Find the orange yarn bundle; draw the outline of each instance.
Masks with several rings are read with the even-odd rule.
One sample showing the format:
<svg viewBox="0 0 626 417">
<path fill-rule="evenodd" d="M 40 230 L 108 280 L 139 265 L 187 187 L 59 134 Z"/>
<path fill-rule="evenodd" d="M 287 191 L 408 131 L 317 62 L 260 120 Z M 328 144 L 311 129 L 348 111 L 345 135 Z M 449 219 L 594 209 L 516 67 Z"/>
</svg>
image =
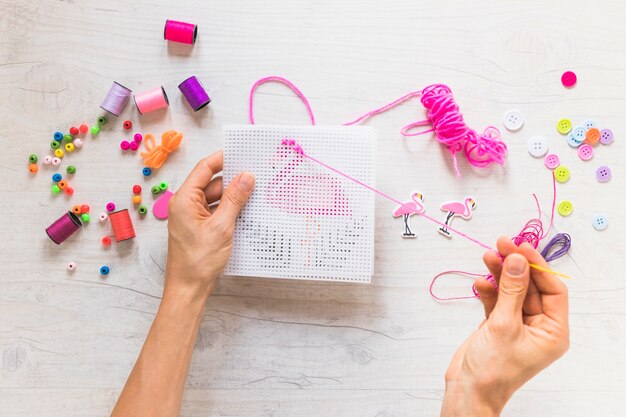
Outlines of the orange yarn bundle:
<svg viewBox="0 0 626 417">
<path fill-rule="evenodd" d="M 161 145 L 156 145 L 154 136 L 150 133 L 146 134 L 143 140 L 146 147 L 147 151 L 140 154 L 144 161 L 145 166 L 153 169 L 157 169 L 161 167 L 167 158 L 168 154 L 172 152 L 178 148 L 182 142 L 183 136 L 182 132 L 177 132 L 173 130 L 170 130 L 163 133 Z"/>
</svg>

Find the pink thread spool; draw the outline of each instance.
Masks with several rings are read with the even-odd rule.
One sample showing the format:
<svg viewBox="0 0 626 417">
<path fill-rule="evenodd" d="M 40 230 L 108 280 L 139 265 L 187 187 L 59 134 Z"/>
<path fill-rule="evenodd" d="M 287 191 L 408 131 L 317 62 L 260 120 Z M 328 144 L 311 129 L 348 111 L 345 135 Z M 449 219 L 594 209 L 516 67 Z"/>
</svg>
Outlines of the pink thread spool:
<svg viewBox="0 0 626 417">
<path fill-rule="evenodd" d="M 48 227 L 45 231 L 52 241 L 58 245 L 65 241 L 71 235 L 82 227 L 82 224 L 80 220 L 75 214 L 70 211 L 68 211 Z"/>
<path fill-rule="evenodd" d="M 169 101 L 166 93 L 163 87 L 161 86 L 145 92 L 144 93 L 136 94 L 134 98 L 136 106 L 140 114 L 144 114 L 152 111 L 167 107 L 169 106 Z"/>
<path fill-rule="evenodd" d="M 197 25 L 189 23 L 171 20 L 168 19 L 165 24 L 164 31 L 164 39 L 170 41 L 182 43 L 187 44 L 195 44 L 197 36 Z"/>
</svg>

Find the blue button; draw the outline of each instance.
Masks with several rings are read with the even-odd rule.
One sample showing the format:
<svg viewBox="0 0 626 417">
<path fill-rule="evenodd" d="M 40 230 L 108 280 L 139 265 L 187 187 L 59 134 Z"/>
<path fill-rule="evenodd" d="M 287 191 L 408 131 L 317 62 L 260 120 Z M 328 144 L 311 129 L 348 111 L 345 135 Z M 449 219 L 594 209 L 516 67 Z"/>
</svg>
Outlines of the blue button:
<svg viewBox="0 0 626 417">
<path fill-rule="evenodd" d="M 567 137 L 567 142 L 569 146 L 575 148 L 579 147 L 582 143 L 582 140 L 578 140 L 575 136 L 574 138 L 573 132 L 570 132 Z"/>
<path fill-rule="evenodd" d="M 597 124 L 594 120 L 588 119 L 583 124 L 583 125 L 587 130 L 593 128 L 597 128 Z"/>
<path fill-rule="evenodd" d="M 597 214 L 593 217 L 592 224 L 593 226 L 596 230 L 601 231 L 607 228 L 608 226 L 608 221 L 607 217 L 603 214 Z"/>
<path fill-rule="evenodd" d="M 583 141 L 585 140 L 586 136 L 586 130 L 584 127 L 578 126 L 574 128 L 571 133 L 573 136 L 573 137 L 582 142 Z"/>
</svg>

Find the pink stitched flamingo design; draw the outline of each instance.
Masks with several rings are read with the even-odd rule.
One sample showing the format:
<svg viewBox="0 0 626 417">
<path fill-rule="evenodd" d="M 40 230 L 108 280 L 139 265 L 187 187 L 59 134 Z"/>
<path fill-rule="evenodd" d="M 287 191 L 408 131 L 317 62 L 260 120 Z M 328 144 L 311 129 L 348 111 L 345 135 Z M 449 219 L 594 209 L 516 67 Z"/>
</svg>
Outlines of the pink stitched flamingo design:
<svg viewBox="0 0 626 417">
<path fill-rule="evenodd" d="M 266 188 L 266 199 L 270 205 L 286 213 L 310 216 L 352 216 L 352 211 L 349 206 L 349 201 L 342 185 L 335 177 L 325 173 L 317 174 L 304 173 L 301 165 L 304 159 L 302 155 L 293 151 L 289 145 L 294 141 L 286 138 L 269 162 L 277 173 Z"/>
<path fill-rule="evenodd" d="M 447 237 L 452 237 L 446 226 L 448 226 L 453 218 L 457 216 L 462 218 L 466 220 L 470 219 L 472 215 L 472 210 L 476 208 L 476 203 L 472 197 L 466 197 L 463 202 L 454 201 L 441 204 L 440 209 L 447 212 L 445 220 L 445 226 L 441 226 L 438 230 L 441 234 Z"/>
<path fill-rule="evenodd" d="M 425 212 L 425 208 L 423 204 L 423 195 L 418 192 L 414 192 L 411 197 L 411 201 L 409 201 L 400 206 L 399 205 L 393 213 L 393 217 L 398 217 L 402 216 L 404 221 L 404 231 L 402 235 L 403 238 L 414 238 L 417 236 L 410 230 L 409 223 L 409 217 L 415 214 L 420 214 Z"/>
</svg>

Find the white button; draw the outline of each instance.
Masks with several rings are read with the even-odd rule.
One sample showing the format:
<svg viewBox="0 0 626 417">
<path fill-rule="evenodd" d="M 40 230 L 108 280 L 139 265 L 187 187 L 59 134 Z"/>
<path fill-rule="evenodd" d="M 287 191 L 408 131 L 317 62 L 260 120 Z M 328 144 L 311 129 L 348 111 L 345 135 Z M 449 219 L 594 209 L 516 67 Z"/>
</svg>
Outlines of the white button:
<svg viewBox="0 0 626 417">
<path fill-rule="evenodd" d="M 543 157 L 547 153 L 548 149 L 548 142 L 546 138 L 540 136 L 536 136 L 529 139 L 527 144 L 528 148 L 528 152 L 534 157 Z"/>
<path fill-rule="evenodd" d="M 515 109 L 507 111 L 504 115 L 504 125 L 507 130 L 512 131 L 518 131 L 522 127 L 524 122 L 524 118 L 521 112 Z"/>
<path fill-rule="evenodd" d="M 584 126 L 587 130 L 593 128 L 597 128 L 597 124 L 594 120 L 588 119 L 590 120 L 586 120 L 583 124 Z"/>
<path fill-rule="evenodd" d="M 605 215 L 601 214 L 597 214 L 593 217 L 592 224 L 595 229 L 600 231 L 606 229 L 608 226 L 608 221 Z"/>
</svg>

